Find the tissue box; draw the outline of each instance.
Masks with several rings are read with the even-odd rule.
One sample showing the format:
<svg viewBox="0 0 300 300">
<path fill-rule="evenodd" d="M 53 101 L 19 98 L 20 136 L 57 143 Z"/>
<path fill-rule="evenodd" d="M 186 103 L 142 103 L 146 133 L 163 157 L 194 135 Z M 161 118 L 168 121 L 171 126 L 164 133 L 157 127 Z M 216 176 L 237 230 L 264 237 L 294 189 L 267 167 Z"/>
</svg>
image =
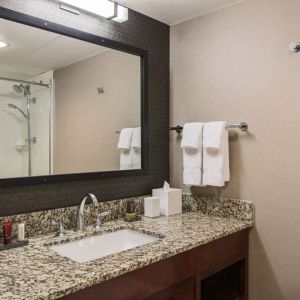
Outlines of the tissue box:
<svg viewBox="0 0 300 300">
<path fill-rule="evenodd" d="M 148 197 L 144 198 L 144 216 L 152 218 L 157 217 L 160 215 L 160 199 L 157 197 Z"/>
<path fill-rule="evenodd" d="M 160 214 L 163 215 L 168 216 L 182 213 L 182 190 L 173 188 L 167 189 L 159 188 L 157 189 L 153 189 L 152 192 L 152 196 L 157 197 L 160 199 Z"/>
</svg>

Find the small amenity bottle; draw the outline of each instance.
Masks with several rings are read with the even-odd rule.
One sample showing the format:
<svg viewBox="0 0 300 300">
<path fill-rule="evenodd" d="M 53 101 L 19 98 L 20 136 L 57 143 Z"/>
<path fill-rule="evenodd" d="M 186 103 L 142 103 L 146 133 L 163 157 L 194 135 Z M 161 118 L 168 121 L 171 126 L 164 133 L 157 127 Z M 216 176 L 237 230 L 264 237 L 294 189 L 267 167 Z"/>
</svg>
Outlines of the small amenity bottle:
<svg viewBox="0 0 300 300">
<path fill-rule="evenodd" d="M 3 234 L 4 244 L 9 244 L 11 243 L 12 235 L 12 227 L 13 223 L 10 221 L 7 221 L 3 222 Z"/>
</svg>

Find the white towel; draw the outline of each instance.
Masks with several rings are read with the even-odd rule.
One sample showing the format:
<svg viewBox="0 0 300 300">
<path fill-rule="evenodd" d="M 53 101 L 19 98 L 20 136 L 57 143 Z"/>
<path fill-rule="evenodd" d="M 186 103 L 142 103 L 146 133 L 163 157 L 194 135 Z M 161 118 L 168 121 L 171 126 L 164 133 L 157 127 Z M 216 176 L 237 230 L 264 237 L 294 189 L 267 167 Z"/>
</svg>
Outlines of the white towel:
<svg viewBox="0 0 300 300">
<path fill-rule="evenodd" d="M 195 122 L 193 123 L 188 123 L 184 124 L 181 144 L 181 148 L 190 149 L 197 149 L 201 147 L 202 145 L 202 139 L 203 123 Z"/>
<path fill-rule="evenodd" d="M 132 157 L 132 162 L 133 164 L 132 169 L 141 169 L 141 127 L 136 127 L 138 128 L 134 128 L 133 133 L 131 146 L 131 150 L 130 150 Z"/>
<path fill-rule="evenodd" d="M 205 148 L 209 148 L 220 149 L 221 146 L 223 142 L 223 133 L 226 127 L 226 122 L 220 121 L 218 122 L 213 122 L 205 123 L 204 127 L 203 142 L 203 147 Z"/>
<path fill-rule="evenodd" d="M 133 163 L 133 167 L 131 168 L 136 169 L 141 169 L 141 149 L 136 149 L 132 148 L 131 151 Z"/>
<path fill-rule="evenodd" d="M 229 161 L 228 131 L 226 129 L 226 122 L 212 122 L 204 124 L 203 137 L 203 185 L 217 186 L 220 187 L 225 185 L 225 182 L 230 180 Z"/>
<path fill-rule="evenodd" d="M 138 128 L 134 128 L 133 132 L 132 141 L 131 147 L 134 149 L 141 149 L 141 127 L 136 127 Z"/>
<path fill-rule="evenodd" d="M 133 169 L 133 156 L 132 149 L 128 150 L 127 150 L 122 149 L 120 153 L 120 170 L 128 170 Z"/>
<path fill-rule="evenodd" d="M 130 150 L 131 148 L 132 138 L 134 129 L 132 128 L 123 128 L 120 133 L 118 145 L 118 149 Z"/>
<path fill-rule="evenodd" d="M 181 146 L 183 149 L 183 183 L 187 185 L 200 186 L 202 185 L 202 141 L 203 123 L 188 123 L 184 125 L 183 136 Z"/>
</svg>

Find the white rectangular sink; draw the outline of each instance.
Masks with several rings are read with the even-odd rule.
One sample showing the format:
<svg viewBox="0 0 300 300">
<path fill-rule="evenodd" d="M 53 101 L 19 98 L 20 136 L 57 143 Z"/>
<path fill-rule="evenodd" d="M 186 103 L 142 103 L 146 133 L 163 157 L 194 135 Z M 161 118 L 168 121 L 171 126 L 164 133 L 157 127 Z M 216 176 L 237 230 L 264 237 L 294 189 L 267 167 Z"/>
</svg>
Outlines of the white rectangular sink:
<svg viewBox="0 0 300 300">
<path fill-rule="evenodd" d="M 65 244 L 57 245 L 51 247 L 51 249 L 58 253 L 62 256 L 67 257 L 77 262 L 82 263 L 101 258 L 112 254 L 119 253 L 123 251 L 154 242 L 158 240 L 159 238 L 146 234 L 127 229 L 114 232 L 108 233 L 98 236 L 94 236 L 75 241 L 69 242 Z"/>
</svg>

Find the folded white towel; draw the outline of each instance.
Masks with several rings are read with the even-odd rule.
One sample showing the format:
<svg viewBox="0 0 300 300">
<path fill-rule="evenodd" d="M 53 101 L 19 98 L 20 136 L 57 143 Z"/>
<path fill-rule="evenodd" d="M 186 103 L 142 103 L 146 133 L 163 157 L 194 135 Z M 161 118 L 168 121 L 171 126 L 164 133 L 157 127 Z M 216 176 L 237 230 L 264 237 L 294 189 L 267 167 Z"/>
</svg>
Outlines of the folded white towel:
<svg viewBox="0 0 300 300">
<path fill-rule="evenodd" d="M 212 122 L 204 124 L 203 137 L 203 185 L 217 186 L 220 187 L 225 185 L 225 182 L 230 180 L 229 161 L 228 131 L 226 129 L 226 122 Z"/>
<path fill-rule="evenodd" d="M 118 145 L 118 149 L 122 149 L 129 150 L 131 147 L 133 133 L 134 129 L 132 128 L 123 128 L 120 133 Z"/>
<path fill-rule="evenodd" d="M 128 170 L 133 169 L 133 156 L 132 149 L 128 150 L 127 150 L 122 149 L 120 153 L 120 170 Z"/>
<path fill-rule="evenodd" d="M 133 132 L 132 141 L 131 147 L 134 149 L 141 149 L 141 127 L 136 127 L 138 128 L 134 128 Z"/>
<path fill-rule="evenodd" d="M 202 186 L 202 149 L 200 148 L 198 149 L 183 149 L 183 182 L 185 185 L 198 186 Z"/>
<path fill-rule="evenodd" d="M 200 186 L 202 185 L 202 141 L 203 123 L 189 123 L 184 125 L 183 136 L 183 141 L 181 145 L 183 149 L 183 183 L 187 185 Z"/>
<path fill-rule="evenodd" d="M 223 140 L 223 134 L 226 127 L 226 122 L 220 121 L 218 122 L 213 122 L 205 123 L 204 127 L 203 142 L 203 148 L 211 148 L 218 149 L 222 146 Z"/>
<path fill-rule="evenodd" d="M 202 144 L 202 139 L 203 123 L 197 122 L 193 122 L 195 123 L 188 123 L 184 124 L 181 144 L 181 148 L 190 149 L 196 149 L 201 148 Z"/>
<path fill-rule="evenodd" d="M 132 148 L 131 151 L 133 163 L 133 167 L 131 168 L 136 169 L 141 169 L 141 149 L 136 149 Z"/>
</svg>

